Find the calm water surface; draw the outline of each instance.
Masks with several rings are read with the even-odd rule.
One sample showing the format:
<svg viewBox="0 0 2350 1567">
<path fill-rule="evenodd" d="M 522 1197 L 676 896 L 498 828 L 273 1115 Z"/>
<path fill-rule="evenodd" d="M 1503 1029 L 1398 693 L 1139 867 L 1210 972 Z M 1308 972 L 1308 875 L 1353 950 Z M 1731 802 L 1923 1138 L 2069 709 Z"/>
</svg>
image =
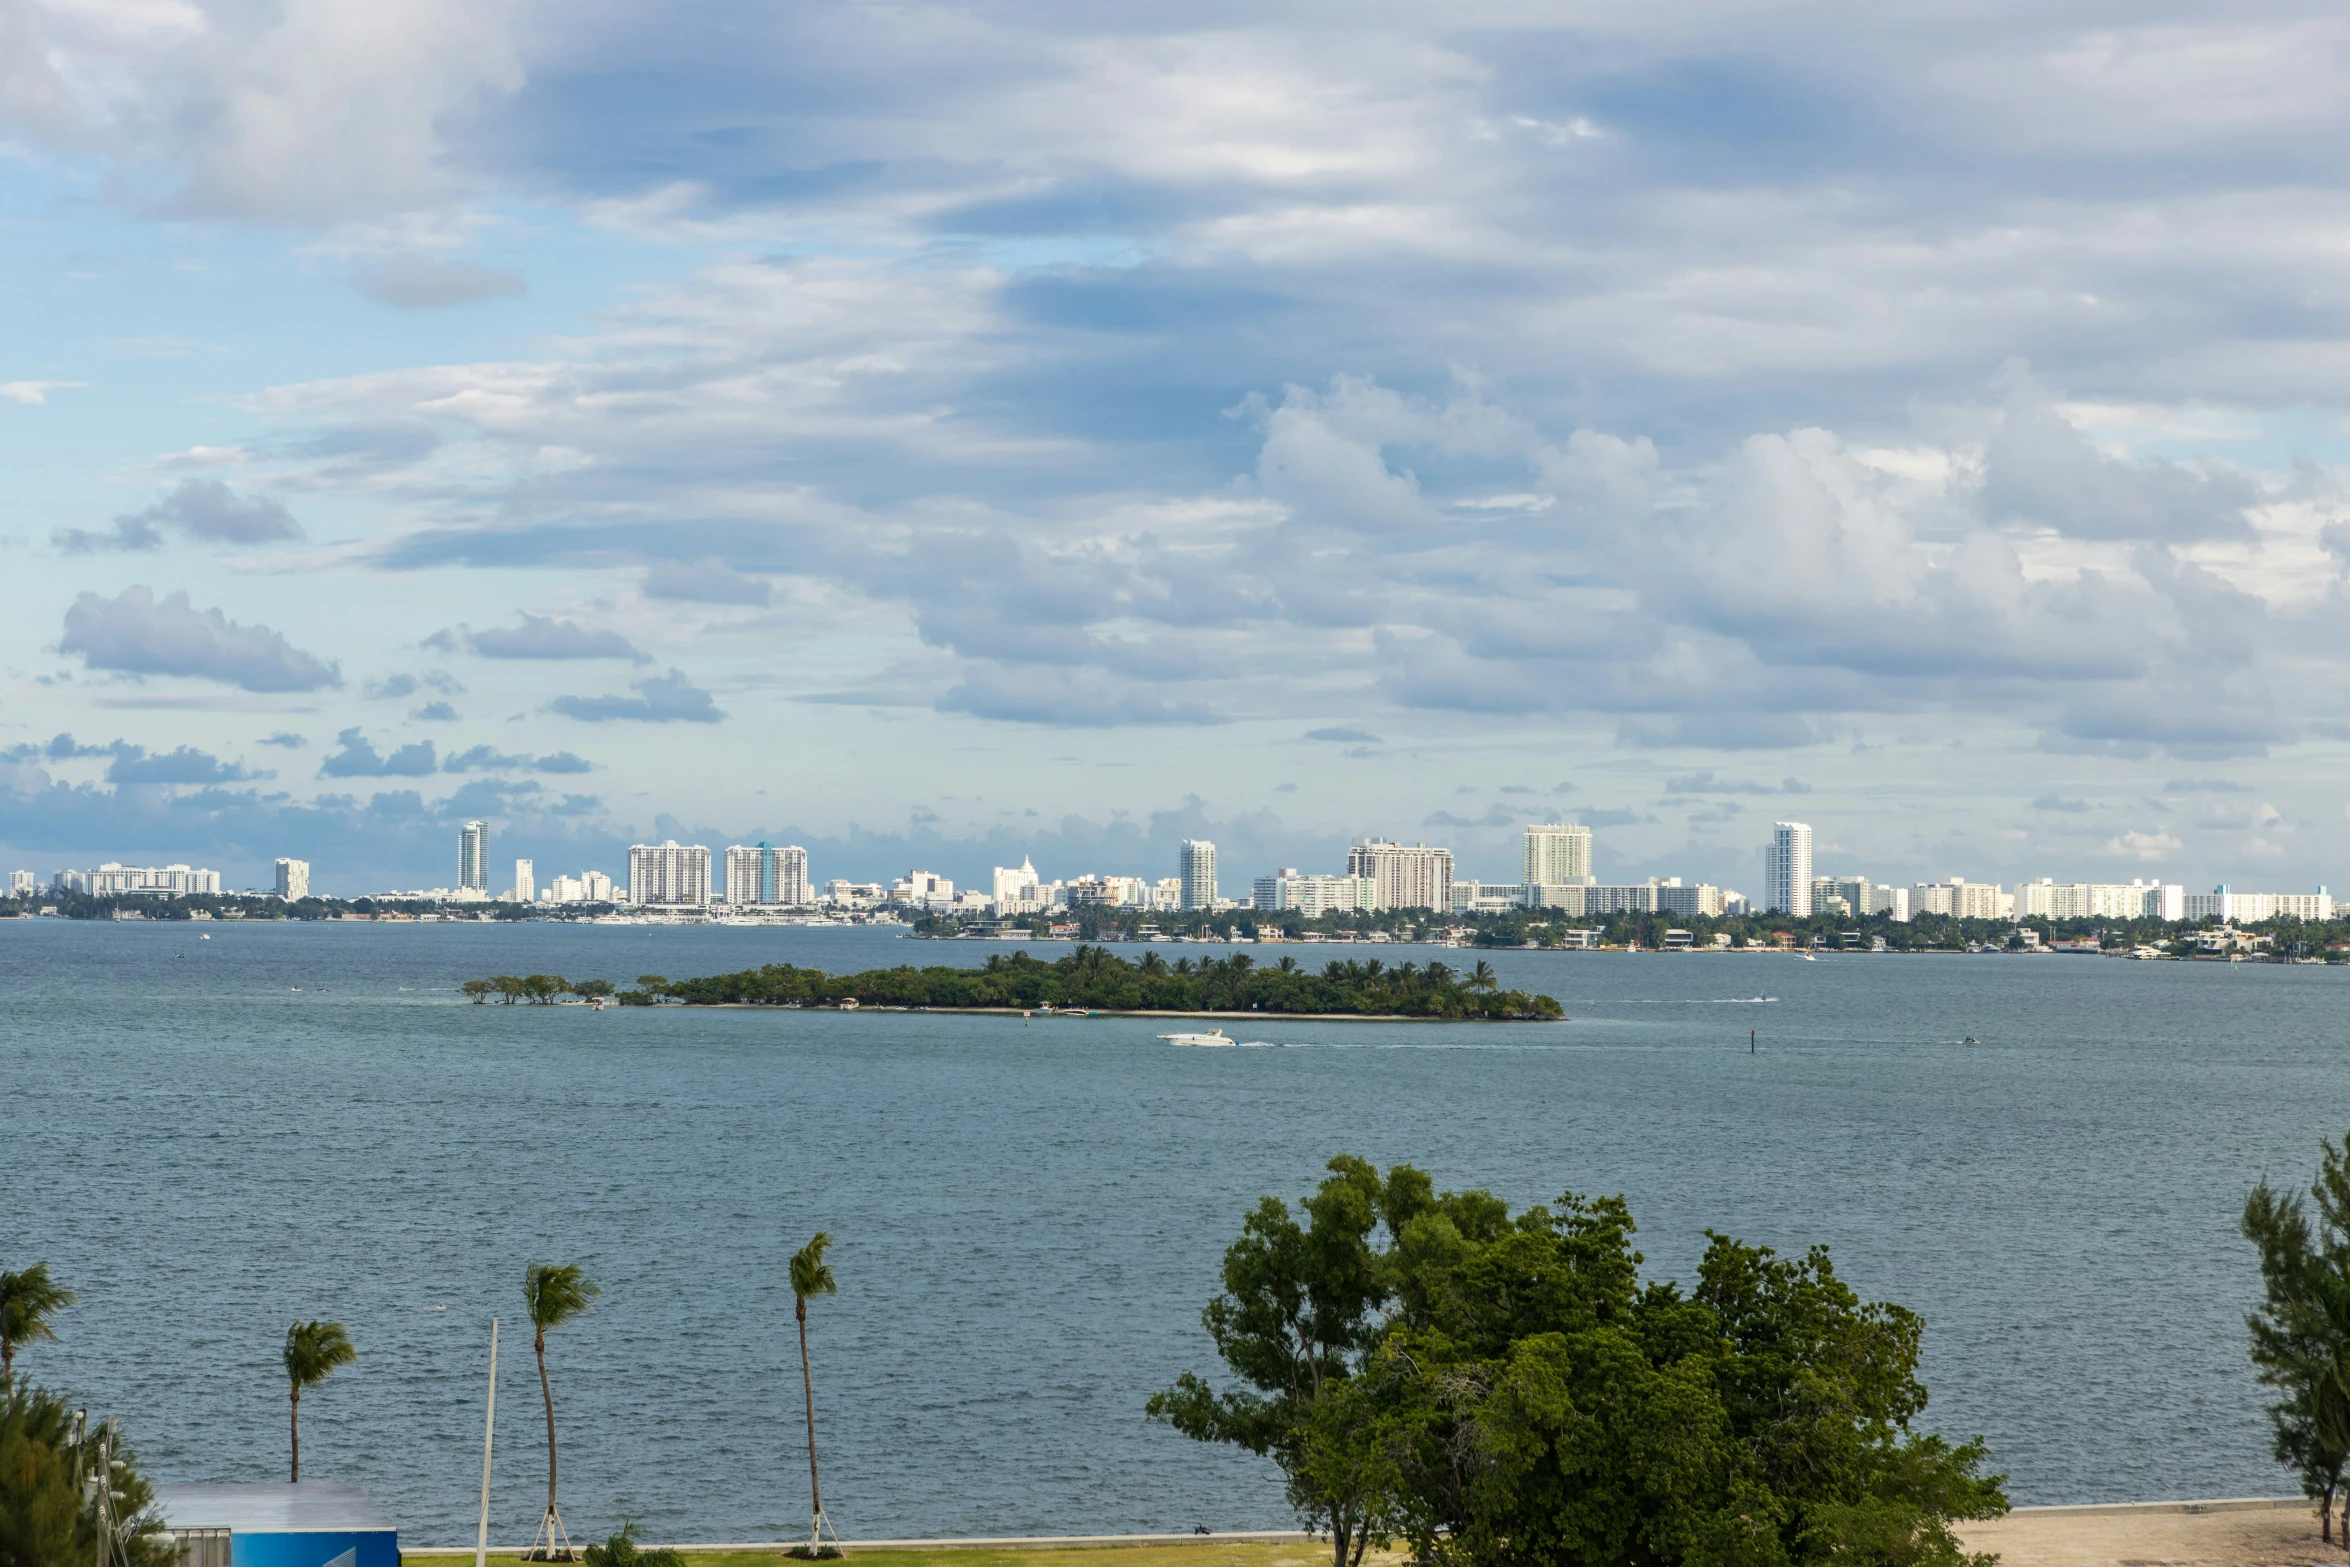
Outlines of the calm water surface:
<svg viewBox="0 0 2350 1567">
<path fill-rule="evenodd" d="M 581 1534 L 634 1518 L 651 1538 L 780 1538 L 805 1525 L 801 1405 L 785 1258 L 818 1227 L 832 1230 L 842 1293 L 811 1308 L 828 1502 L 850 1537 L 1233 1528 L 1288 1523 L 1271 1470 L 1144 1424 L 1146 1393 L 1212 1358 L 1196 1319 L 1243 1209 L 1263 1192 L 1297 1195 L 1340 1150 L 1531 1203 L 1568 1188 L 1629 1196 L 1652 1271 L 1686 1277 L 1709 1226 L 1788 1249 L 1825 1242 L 1856 1287 L 1922 1311 L 1934 1425 L 1987 1436 L 2019 1502 L 2283 1493 L 2241 1344 L 2256 1280 L 2233 1219 L 2261 1172 L 2306 1185 L 2318 1137 L 2343 1131 L 2350 976 L 2318 969 L 1991 958 L 1495 954 L 1504 981 L 1558 995 L 1573 1021 L 1520 1027 L 1262 1023 L 1236 1032 L 1271 1049 L 1170 1050 L 1149 1021 L 469 1007 L 453 986 L 486 972 L 693 975 L 781 959 L 830 967 L 984 960 L 990 946 L 904 942 L 885 932 L 430 926 L 122 925 L 0 923 L 4 1266 L 46 1257 L 83 1298 L 28 1369 L 120 1415 L 158 1479 L 261 1480 L 282 1476 L 286 1435 L 277 1342 L 297 1314 L 346 1321 L 363 1358 L 304 1401 L 306 1472 L 362 1484 L 419 1545 L 471 1540 L 489 1316 L 504 1316 L 494 1536 L 526 1541 L 544 1485 L 544 1437 L 527 1335 L 514 1330 L 525 1261 L 583 1259 L 606 1295 L 550 1341 L 567 1515 Z"/>
</svg>

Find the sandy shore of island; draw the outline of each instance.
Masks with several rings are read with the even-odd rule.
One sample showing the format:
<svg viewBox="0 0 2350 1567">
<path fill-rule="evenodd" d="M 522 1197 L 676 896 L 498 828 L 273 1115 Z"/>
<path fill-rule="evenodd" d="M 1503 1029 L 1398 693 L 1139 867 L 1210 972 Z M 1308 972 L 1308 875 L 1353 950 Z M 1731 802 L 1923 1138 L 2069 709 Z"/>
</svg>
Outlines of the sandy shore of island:
<svg viewBox="0 0 2350 1567">
<path fill-rule="evenodd" d="M 1964 1526 L 1959 1532 L 1970 1550 L 1997 1552 L 2003 1567 L 2303 1567 L 2346 1560 L 2343 1546 L 2323 1543 L 2312 1503 L 2296 1498 L 2288 1500 L 2251 1499 L 2103 1506 L 2018 1509 L 2002 1519 Z"/>
</svg>

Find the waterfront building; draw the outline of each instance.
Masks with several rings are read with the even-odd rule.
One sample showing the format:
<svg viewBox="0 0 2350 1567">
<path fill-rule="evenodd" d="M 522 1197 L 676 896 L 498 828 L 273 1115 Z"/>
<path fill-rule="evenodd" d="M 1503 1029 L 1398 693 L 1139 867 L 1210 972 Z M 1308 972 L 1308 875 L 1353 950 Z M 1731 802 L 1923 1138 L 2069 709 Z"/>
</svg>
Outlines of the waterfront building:
<svg viewBox="0 0 2350 1567">
<path fill-rule="evenodd" d="M 514 864 L 513 901 L 526 902 L 537 901 L 534 862 L 530 859 L 517 859 Z"/>
<path fill-rule="evenodd" d="M 1514 911 L 1525 906 L 1526 883 L 1485 883 L 1473 880 L 1454 880 L 1450 887 L 1451 912 L 1457 913 L 1501 914 Z"/>
<path fill-rule="evenodd" d="M 1007 915 L 1040 912 L 1051 905 L 1042 897 L 1038 875 L 1030 858 L 1024 857 L 1022 865 L 1016 869 L 998 866 L 993 868 L 993 902 L 998 910 Z"/>
<path fill-rule="evenodd" d="M 1532 886 L 1590 882 L 1593 878 L 1593 840 L 1590 828 L 1577 824 L 1560 823 L 1528 826 L 1523 832 L 1523 862 L 1521 884 Z"/>
<path fill-rule="evenodd" d="M 1659 911 L 1685 917 L 1696 916 L 1719 917 L 1725 912 L 1721 889 L 1711 884 L 1684 885 L 1680 878 L 1668 878 L 1658 883 L 1657 904 Z"/>
<path fill-rule="evenodd" d="M 1182 895 L 1183 887 L 1182 877 L 1159 878 L 1153 885 L 1149 906 L 1154 912 L 1174 912 L 1183 909 Z"/>
<path fill-rule="evenodd" d="M 824 901 L 837 907 L 848 909 L 871 909 L 881 907 L 888 895 L 888 889 L 877 883 L 856 883 L 843 879 L 827 881 Z"/>
<path fill-rule="evenodd" d="M 1975 883 L 1955 877 L 1941 883 L 1920 883 L 1913 889 L 1912 904 L 1915 912 L 1938 914 L 1965 919 L 1995 920 L 2014 918 L 2017 905 L 2016 895 L 2007 892 L 1997 884 Z"/>
<path fill-rule="evenodd" d="M 557 875 L 551 879 L 547 887 L 542 890 L 541 900 L 559 905 L 586 901 L 584 881 L 580 878 L 563 875 Z"/>
<path fill-rule="evenodd" d="M 486 821 L 473 820 L 463 823 L 460 836 L 460 862 L 458 884 L 460 889 L 474 889 L 486 894 L 489 884 L 488 870 L 489 828 Z"/>
<path fill-rule="evenodd" d="M 310 896 L 310 864 L 305 860 L 281 858 L 275 861 L 275 896 L 288 902 L 297 901 Z"/>
<path fill-rule="evenodd" d="M 1346 874 L 1373 882 L 1376 909 L 1413 909 L 1450 911 L 1454 861 L 1451 850 L 1422 843 L 1408 847 L 1386 839 L 1357 839 L 1350 849 Z"/>
<path fill-rule="evenodd" d="M 1182 840 L 1178 855 L 1178 871 L 1180 906 L 1186 910 L 1213 910 L 1218 902 L 1217 853 L 1215 843 L 1204 840 Z"/>
<path fill-rule="evenodd" d="M 671 839 L 658 845 L 634 844 L 629 851 L 629 887 L 631 903 L 646 907 L 707 907 L 711 893 L 711 851 L 704 845 L 683 846 Z"/>
<path fill-rule="evenodd" d="M 584 901 L 595 903 L 608 903 L 614 901 L 614 886 L 609 876 L 599 871 L 588 870 L 579 878 L 581 885 L 581 896 Z"/>
<path fill-rule="evenodd" d="M 955 891 L 950 879 L 922 870 L 910 870 L 907 876 L 894 881 L 890 890 L 891 902 L 927 908 L 934 904 L 947 904 L 954 901 Z"/>
<path fill-rule="evenodd" d="M 1911 890 L 1905 887 L 1889 886 L 1876 889 L 1885 899 L 1885 913 L 1893 923 L 1909 923 L 1911 916 Z"/>
<path fill-rule="evenodd" d="M 2182 894 L 2182 918 L 2190 921 L 2212 918 L 2231 923 L 2251 924 L 2276 919 L 2319 921 L 2332 919 L 2335 905 L 2327 889 L 2321 886 L 2314 894 L 2267 893 L 2238 893 L 2223 883 L 2208 894 Z"/>
<path fill-rule="evenodd" d="M 1764 853 L 1764 909 L 1800 918 L 1812 915 L 1812 828 L 1807 824 L 1791 822 L 1774 823 L 1772 838 Z"/>
<path fill-rule="evenodd" d="M 30 870 L 14 870 L 9 875 L 9 894 L 12 898 L 21 899 L 29 898 L 35 895 L 39 884 L 36 873 Z"/>
<path fill-rule="evenodd" d="M 1252 905 L 1261 910 L 1296 912 L 1309 918 L 1328 913 L 1374 909 L 1375 887 L 1368 879 L 1354 876 L 1308 875 L 1286 866 L 1273 876 L 1256 878 Z"/>
<path fill-rule="evenodd" d="M 805 848 L 798 846 L 775 847 L 763 842 L 754 846 L 733 845 L 724 850 L 724 902 L 733 907 L 777 907 L 802 905 L 811 901 Z"/>
<path fill-rule="evenodd" d="M 79 877 L 79 890 L 96 897 L 139 895 L 174 896 L 209 894 L 216 895 L 221 891 L 218 872 L 181 864 L 158 867 L 134 867 L 108 862 L 87 873 L 61 873 Z"/>
<path fill-rule="evenodd" d="M 2048 877 L 2019 885 L 2014 895 L 2014 916 L 2018 919 L 2183 919 L 2185 894 L 2182 887 L 2139 879 L 2127 884 L 2060 883 Z"/>
</svg>

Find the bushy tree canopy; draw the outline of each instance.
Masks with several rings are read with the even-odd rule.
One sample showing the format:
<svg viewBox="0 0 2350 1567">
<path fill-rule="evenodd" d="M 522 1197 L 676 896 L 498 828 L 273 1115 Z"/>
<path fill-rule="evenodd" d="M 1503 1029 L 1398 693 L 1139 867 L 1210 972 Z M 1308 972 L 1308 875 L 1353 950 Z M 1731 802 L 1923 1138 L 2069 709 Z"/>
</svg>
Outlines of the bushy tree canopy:
<svg viewBox="0 0 2350 1567">
<path fill-rule="evenodd" d="M 1864 1303 L 1836 1277 L 1824 1249 L 1794 1260 L 1714 1234 L 1691 1289 L 1644 1279 L 1623 1200 L 1574 1196 L 1515 1214 L 1487 1192 L 1437 1193 L 1423 1173 L 1340 1157 L 1299 1224 L 1277 1198 L 1261 1202 L 1224 1258 L 1224 1291 L 1203 1318 L 1237 1386 L 1219 1390 L 1191 1375 L 1151 1400 L 1150 1413 L 1203 1440 L 1231 1442 L 1277 1460 L 1303 1517 L 1332 1534 L 1337 1567 L 1352 1567 L 1369 1539 L 1403 1536 L 1422 1560 L 1460 1567 L 1644 1567 L 1836 1563 L 1875 1567 L 1959 1567 L 1970 1563 L 1950 1525 L 2006 1511 L 2001 1477 L 1983 1474 L 1984 1449 L 1912 1428 L 1927 1399 L 1916 1373 L 1922 1321 L 1898 1305 Z"/>
</svg>

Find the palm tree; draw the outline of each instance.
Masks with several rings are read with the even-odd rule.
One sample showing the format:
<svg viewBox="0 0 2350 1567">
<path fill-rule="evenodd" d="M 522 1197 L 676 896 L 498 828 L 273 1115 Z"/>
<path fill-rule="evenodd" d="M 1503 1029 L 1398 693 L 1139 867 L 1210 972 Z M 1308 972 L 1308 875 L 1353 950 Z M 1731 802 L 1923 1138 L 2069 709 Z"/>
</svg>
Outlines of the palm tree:
<svg viewBox="0 0 2350 1567">
<path fill-rule="evenodd" d="M 533 1261 L 526 1270 L 525 1287 L 526 1312 L 534 1327 L 534 1344 L 546 1417 L 549 1471 L 547 1500 L 539 1531 L 545 1541 L 543 1557 L 537 1556 L 540 1546 L 534 1538 L 534 1559 L 571 1560 L 567 1533 L 563 1529 L 557 1503 L 557 1451 L 554 1415 L 545 1359 L 545 1341 L 547 1332 L 585 1311 L 600 1294 L 600 1287 L 586 1277 L 580 1264 L 556 1265 Z"/>
<path fill-rule="evenodd" d="M 57 1312 L 76 1303 L 76 1292 L 53 1283 L 44 1261 L 17 1273 L 0 1273 L 0 1391 L 12 1384 L 13 1361 L 19 1347 L 30 1342 L 57 1338 L 49 1322 Z"/>
<path fill-rule="evenodd" d="M 821 1502 L 813 1413 L 812 1375 L 807 1346 L 807 1303 L 811 1296 L 837 1294 L 836 1278 L 824 1260 L 830 1241 L 829 1232 L 819 1232 L 789 1260 L 789 1275 L 795 1298 L 795 1310 L 802 1356 L 812 1499 L 811 1553 L 819 1548 L 819 1534 L 828 1523 Z"/>
<path fill-rule="evenodd" d="M 319 1385 L 332 1371 L 356 1361 L 357 1354 L 342 1323 L 298 1320 L 289 1326 L 283 1349 L 283 1364 L 289 1379 L 291 1454 L 291 1482 L 300 1482 L 299 1433 L 299 1402 L 304 1388 Z"/>
<path fill-rule="evenodd" d="M 1470 972 L 1465 982 L 1467 988 L 1483 991 L 1491 991 L 1497 988 L 1497 980 L 1490 963 L 1485 960 L 1479 960 Z"/>
</svg>

